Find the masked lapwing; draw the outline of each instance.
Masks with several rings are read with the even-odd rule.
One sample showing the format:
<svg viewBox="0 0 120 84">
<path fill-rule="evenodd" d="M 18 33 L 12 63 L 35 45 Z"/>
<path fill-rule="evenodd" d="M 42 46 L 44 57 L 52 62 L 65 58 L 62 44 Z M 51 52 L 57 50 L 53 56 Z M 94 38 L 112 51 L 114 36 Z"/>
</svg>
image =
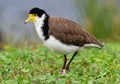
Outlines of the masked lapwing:
<svg viewBox="0 0 120 84">
<path fill-rule="evenodd" d="M 69 70 L 69 66 L 73 59 L 81 48 L 86 47 L 95 47 L 101 49 L 103 46 L 95 37 L 88 33 L 84 30 L 83 29 L 80 25 L 70 20 L 64 18 L 58 17 L 52 17 L 50 16 L 42 9 L 35 7 L 30 10 L 28 19 L 24 22 L 26 23 L 30 21 L 32 21 L 34 23 L 36 31 L 38 34 L 40 38 L 40 39 L 45 46 L 51 50 L 57 53 L 65 55 L 64 56 L 64 63 L 61 74 L 62 72 L 64 75 L 65 71 L 65 70 Z M 69 53 L 74 53 L 69 62 L 67 64 L 67 58 L 66 54 L 68 54 Z"/>
</svg>

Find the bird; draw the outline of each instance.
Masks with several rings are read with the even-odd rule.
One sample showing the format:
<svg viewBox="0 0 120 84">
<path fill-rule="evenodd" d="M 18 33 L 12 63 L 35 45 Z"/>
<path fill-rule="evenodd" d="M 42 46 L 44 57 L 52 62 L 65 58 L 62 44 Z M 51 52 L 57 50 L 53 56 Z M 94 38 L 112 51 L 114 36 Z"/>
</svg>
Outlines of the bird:
<svg viewBox="0 0 120 84">
<path fill-rule="evenodd" d="M 36 7 L 35 7 L 31 9 L 28 14 L 28 18 L 25 20 L 25 24 L 29 22 L 33 22 L 35 26 L 35 29 L 39 37 L 43 44 L 44 45 L 49 49 L 59 54 L 62 54 L 64 57 L 64 61 L 63 66 L 61 72 L 61 74 L 65 74 L 66 71 L 70 71 L 70 67 L 69 67 L 72 61 L 78 52 L 82 48 L 93 47 L 97 47 L 95 48 L 101 49 L 103 46 L 103 44 L 99 41 L 92 35 L 84 30 L 79 24 L 71 20 L 61 17 L 50 16 L 46 11 L 40 8 Z M 68 53 L 74 53 L 68 63 L 67 61 L 67 54 L 70 54 Z"/>
</svg>

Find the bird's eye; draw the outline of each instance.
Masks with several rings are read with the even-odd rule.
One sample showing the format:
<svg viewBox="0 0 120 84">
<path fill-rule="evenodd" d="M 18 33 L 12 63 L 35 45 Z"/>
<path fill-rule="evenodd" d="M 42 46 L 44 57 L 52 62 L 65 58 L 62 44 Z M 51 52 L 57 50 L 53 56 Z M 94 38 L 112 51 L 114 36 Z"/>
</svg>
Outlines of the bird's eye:
<svg viewBox="0 0 120 84">
<path fill-rule="evenodd" d="M 34 14 L 34 16 L 37 16 L 37 14 Z"/>
</svg>

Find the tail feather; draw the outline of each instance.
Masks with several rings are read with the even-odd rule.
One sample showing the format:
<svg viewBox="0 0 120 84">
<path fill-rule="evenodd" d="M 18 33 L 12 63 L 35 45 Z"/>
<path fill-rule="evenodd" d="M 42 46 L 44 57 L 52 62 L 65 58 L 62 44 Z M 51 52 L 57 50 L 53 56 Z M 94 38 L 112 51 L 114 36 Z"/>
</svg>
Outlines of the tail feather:
<svg viewBox="0 0 120 84">
<path fill-rule="evenodd" d="M 83 45 L 86 46 L 89 47 L 87 46 L 92 47 L 96 47 L 101 49 L 103 46 L 103 44 L 96 39 L 96 38 L 89 34 L 90 35 L 87 35 L 86 39 L 85 39 L 87 43 L 87 44 Z"/>
</svg>

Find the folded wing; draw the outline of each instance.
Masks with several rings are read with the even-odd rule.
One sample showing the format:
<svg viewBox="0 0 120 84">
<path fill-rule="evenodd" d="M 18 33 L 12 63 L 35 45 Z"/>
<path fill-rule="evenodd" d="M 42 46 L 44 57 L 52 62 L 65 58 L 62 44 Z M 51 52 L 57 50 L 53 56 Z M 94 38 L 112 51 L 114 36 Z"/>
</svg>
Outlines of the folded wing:
<svg viewBox="0 0 120 84">
<path fill-rule="evenodd" d="M 76 23 L 67 19 L 54 17 L 50 17 L 49 20 L 49 34 L 54 36 L 55 38 L 60 40 L 61 42 L 66 44 L 69 45 L 83 46 L 85 47 L 89 46 L 88 47 L 90 46 L 91 48 L 92 46 L 95 47 L 102 48 L 103 45 L 94 37 L 93 36 L 82 29 L 79 24 Z"/>
</svg>

